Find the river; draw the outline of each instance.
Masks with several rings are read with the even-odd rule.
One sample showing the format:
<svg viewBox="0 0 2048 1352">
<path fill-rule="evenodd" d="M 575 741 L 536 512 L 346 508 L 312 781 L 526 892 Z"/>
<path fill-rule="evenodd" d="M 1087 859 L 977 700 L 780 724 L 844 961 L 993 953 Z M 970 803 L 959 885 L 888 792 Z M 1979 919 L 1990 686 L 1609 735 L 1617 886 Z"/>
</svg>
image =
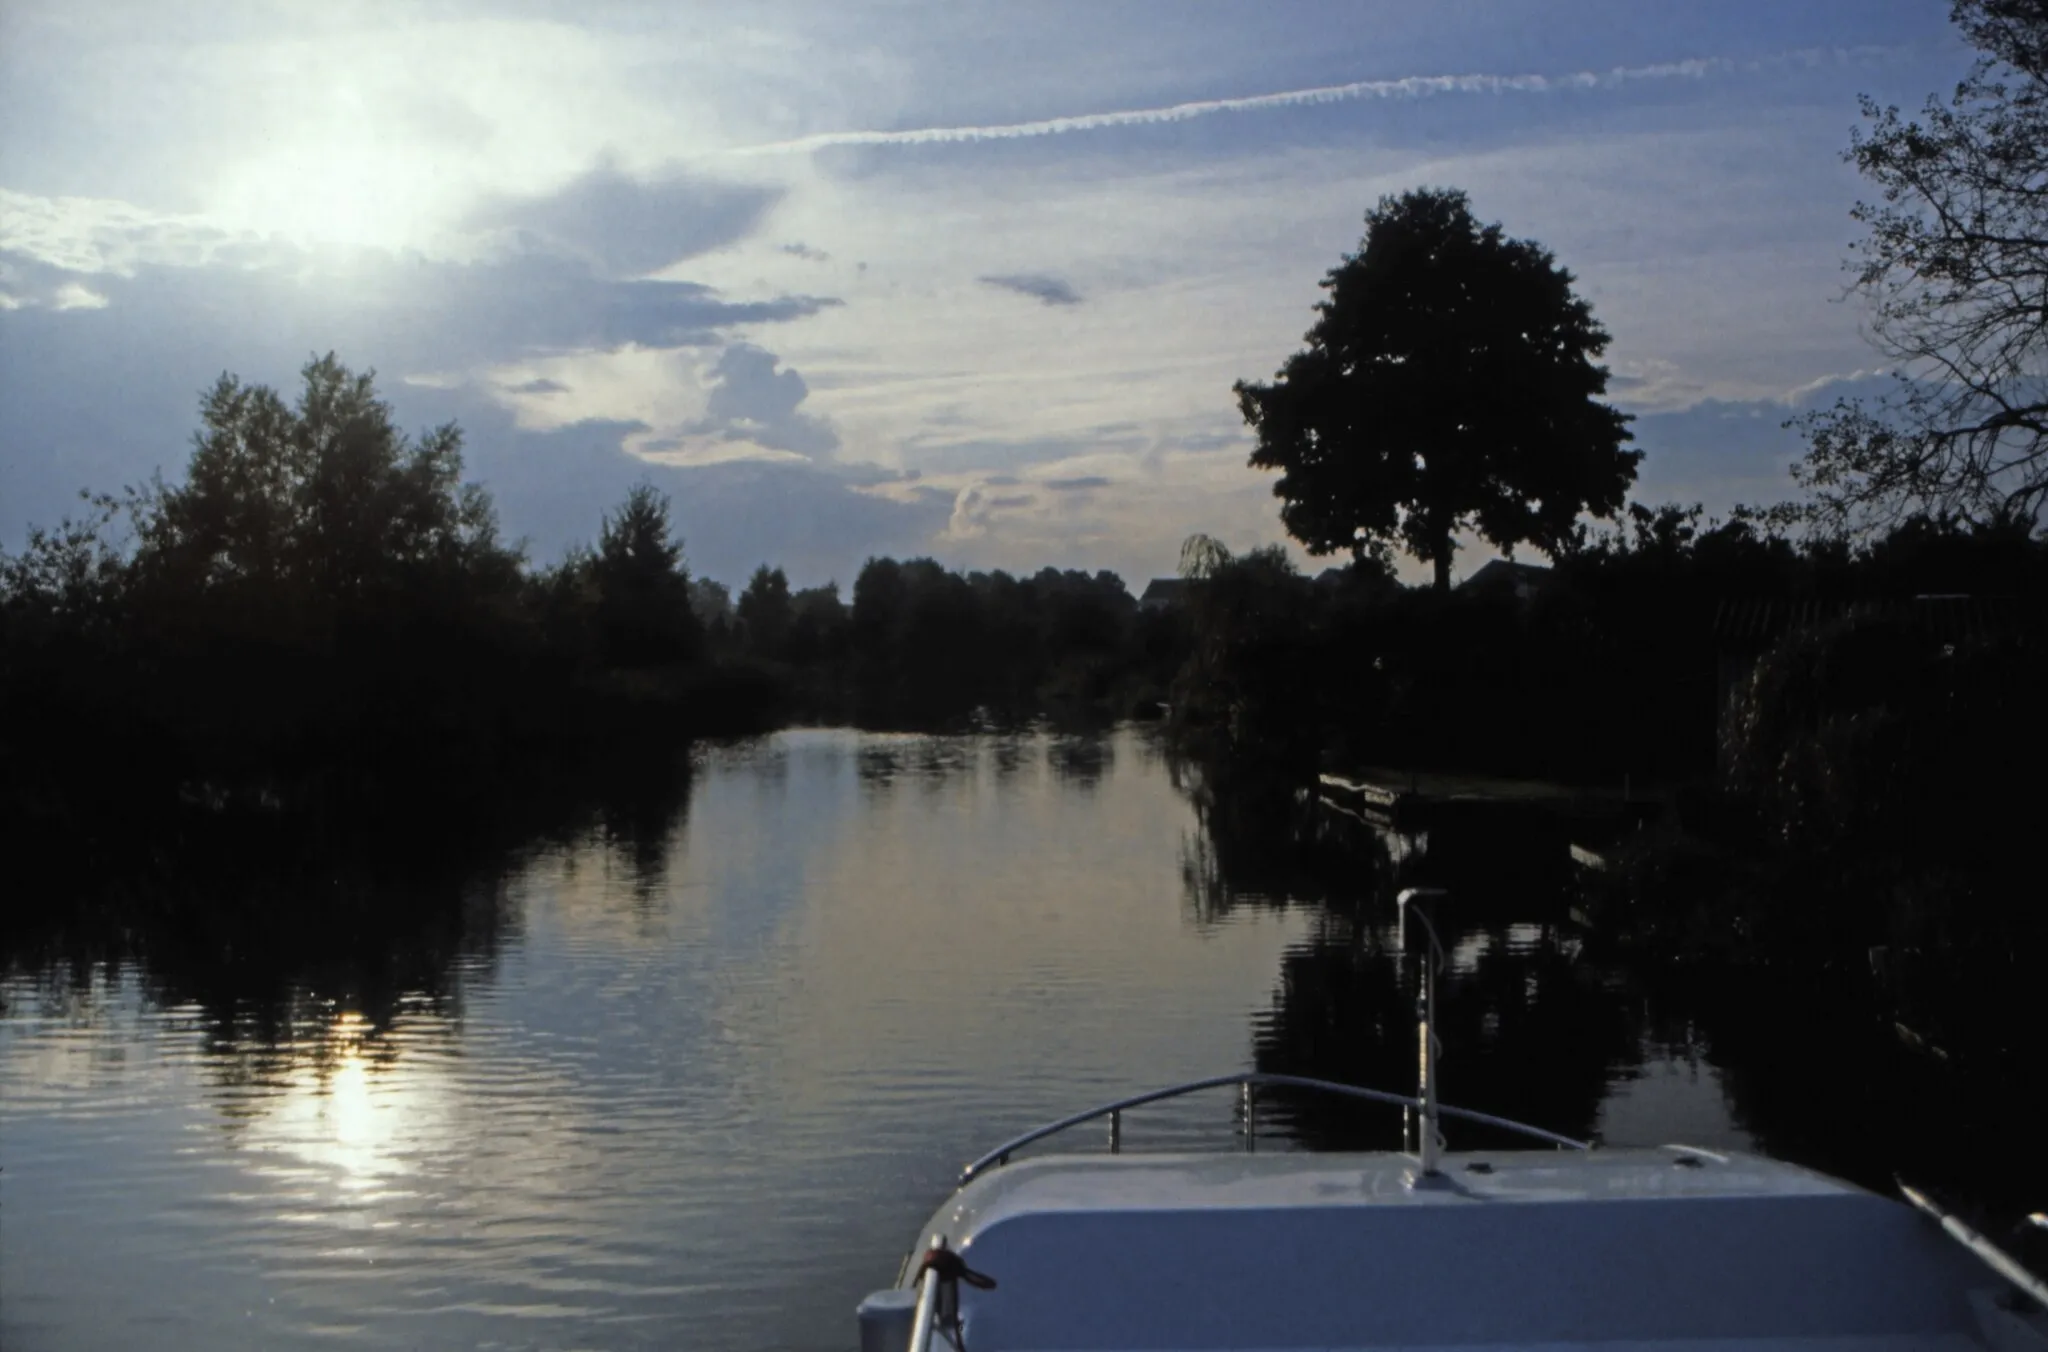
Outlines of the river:
<svg viewBox="0 0 2048 1352">
<path fill-rule="evenodd" d="M 884 1284 L 961 1163 L 1011 1133 L 1126 1091 L 1253 1066 L 1405 1088 L 1413 1065 L 1412 997 L 1400 987 L 1382 877 L 1329 885 L 1219 838 L 1150 729 L 937 738 L 806 729 L 694 752 L 665 789 L 510 849 L 489 868 L 380 915 L 411 917 L 270 970 L 166 947 L 109 960 L 51 955 L 12 965 L 0 997 L 0 1344 L 15 1352 L 116 1348 L 847 1348 L 857 1299 Z M 1454 930 L 1446 988 L 1446 1099 L 1612 1142 L 1765 1148 L 1871 1174 L 1887 1161 L 1828 1146 L 1858 1111 L 1833 1078 L 1796 1071 L 1797 1050 L 1673 986 L 1603 964 L 1562 928 L 1508 914 Z M 1397 1143 L 1398 1120 L 1276 1099 L 1259 1125 L 1261 1148 Z M 1220 1094 L 1131 1114 L 1126 1146 L 1231 1147 L 1234 1105 Z"/>
</svg>

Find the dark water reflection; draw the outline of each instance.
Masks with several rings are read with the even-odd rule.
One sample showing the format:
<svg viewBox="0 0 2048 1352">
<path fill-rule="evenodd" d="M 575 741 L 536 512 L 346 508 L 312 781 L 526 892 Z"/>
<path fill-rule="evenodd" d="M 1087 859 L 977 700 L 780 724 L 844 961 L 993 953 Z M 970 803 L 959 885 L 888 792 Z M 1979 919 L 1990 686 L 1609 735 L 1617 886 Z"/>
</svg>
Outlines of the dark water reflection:
<svg viewBox="0 0 2048 1352">
<path fill-rule="evenodd" d="M 1295 797 L 1217 791 L 1186 770 L 1181 778 L 1205 827 L 1183 855 L 1183 876 L 1198 913 L 1212 917 L 1233 907 L 1316 904 L 1312 935 L 1285 953 L 1270 1009 L 1255 1020 L 1258 1069 L 1380 1086 L 1412 1084 L 1418 1055 L 1415 1028 L 1416 935 L 1401 938 L 1395 894 L 1406 885 L 1450 887 L 1437 922 L 1450 952 L 1440 984 L 1439 1022 L 1447 1050 L 1440 1064 L 1445 1100 L 1612 1144 L 1684 1143 L 1761 1151 L 1889 1192 L 1900 1177 L 1936 1191 L 2030 1261 L 2048 1266 L 2048 1248 L 2037 1230 L 2012 1224 L 2048 1200 L 2048 1159 L 2036 1145 L 2039 1025 L 2003 1027 L 1990 1056 L 1916 1050 L 1898 1035 L 1894 1008 L 1861 965 L 1840 960 L 1734 966 L 1644 958 L 1620 935 L 1584 930 L 1569 920 L 1574 892 L 1558 825 L 1508 811 L 1459 811 L 1419 832 L 1387 830 Z M 1280 1094 L 1271 1111 L 1297 1141 L 1314 1148 L 1368 1148 L 1385 1142 L 1385 1111 L 1320 1096 Z M 1452 1144 L 1480 1148 L 1511 1142 L 1460 1124 Z"/>
<path fill-rule="evenodd" d="M 1335 829 L 1289 798 L 1220 792 L 1138 729 L 933 738 L 807 730 L 629 767 L 477 841 L 452 833 L 442 858 L 320 860 L 317 870 L 198 865 L 14 944 L 0 995 L 0 1343 L 10 1349 L 353 1346 L 824 1348 L 850 1345 L 853 1302 L 883 1283 L 960 1163 L 1009 1133 L 1129 1089 L 1251 1066 L 1405 1089 L 1414 1077 L 1413 1005 L 1391 921 L 1390 890 L 1424 861 L 1400 842 Z M 1548 919 L 1551 883 L 1499 849 L 1450 928 L 1443 1071 L 1449 1100 L 1608 1140 L 1762 1146 L 1822 1163 L 1874 1070 L 1847 1050 L 1818 1075 L 1757 1029 L 1758 995 L 1631 972 Z M 1395 1144 L 1395 1117 L 1279 1096 L 1265 1106 L 1267 1141 L 1321 1147 Z M 1162 1105 L 1125 1124 L 1132 1147 L 1226 1147 L 1232 1106 L 1220 1099 Z"/>
</svg>

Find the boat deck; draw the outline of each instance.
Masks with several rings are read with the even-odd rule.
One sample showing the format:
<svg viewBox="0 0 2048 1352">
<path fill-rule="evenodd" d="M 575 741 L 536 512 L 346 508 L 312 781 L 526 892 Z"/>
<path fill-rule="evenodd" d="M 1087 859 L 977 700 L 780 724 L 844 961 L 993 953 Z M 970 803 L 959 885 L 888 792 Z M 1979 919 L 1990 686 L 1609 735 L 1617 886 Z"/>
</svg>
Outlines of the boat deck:
<svg viewBox="0 0 2048 1352">
<path fill-rule="evenodd" d="M 1821 1349 L 1991 1348 L 2048 1352 L 2048 1324 L 2005 1308 L 2005 1285 L 1911 1208 L 1804 1169 L 1761 1158 L 1670 1148 L 1652 1150 L 1483 1152 L 1444 1155 L 1440 1175 L 1418 1181 L 1416 1160 L 1402 1154 L 1044 1156 L 989 1170 L 962 1188 L 932 1217 L 924 1239 L 940 1236 L 996 1288 L 960 1288 L 959 1307 L 972 1352 L 1038 1349 L 1398 1348 Z"/>
</svg>

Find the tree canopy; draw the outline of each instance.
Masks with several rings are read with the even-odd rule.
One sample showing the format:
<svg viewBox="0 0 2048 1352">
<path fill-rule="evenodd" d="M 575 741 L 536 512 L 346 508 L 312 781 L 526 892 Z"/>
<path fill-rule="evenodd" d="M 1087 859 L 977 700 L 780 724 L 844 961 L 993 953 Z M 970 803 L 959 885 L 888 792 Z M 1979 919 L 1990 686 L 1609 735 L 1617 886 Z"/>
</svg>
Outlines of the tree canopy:
<svg viewBox="0 0 2048 1352">
<path fill-rule="evenodd" d="M 1342 551 L 1386 561 L 1395 546 L 1434 565 L 1437 586 L 1448 588 L 1455 533 L 1470 529 L 1506 552 L 1525 542 L 1552 554 L 1572 539 L 1581 513 L 1608 516 L 1621 506 L 1641 453 L 1626 449 L 1628 417 L 1602 402 L 1608 372 L 1596 362 L 1609 337 L 1571 287 L 1574 279 L 1540 244 L 1507 238 L 1498 224 L 1481 226 L 1459 190 L 1419 190 L 1385 198 L 1368 214 L 1361 248 L 1324 277 L 1318 320 L 1271 384 L 1236 384 L 1241 412 L 1260 438 L 1250 464 L 1283 471 L 1274 488 L 1287 529 L 1316 555 Z"/>
<path fill-rule="evenodd" d="M 763 564 L 758 567 L 738 599 L 736 612 L 744 630 L 748 648 L 759 656 L 782 657 L 793 617 L 791 591 L 784 570 Z"/>
<path fill-rule="evenodd" d="M 462 483 L 461 431 L 450 423 L 412 440 L 400 431 L 374 389 L 373 373 L 353 373 L 330 353 L 305 365 L 298 403 L 290 406 L 273 389 L 224 375 L 201 400 L 202 423 L 182 484 L 156 483 L 130 503 L 138 536 L 138 572 L 157 593 L 230 596 L 238 606 L 270 603 L 303 611 L 386 605 L 395 594 L 449 583 L 507 589 L 517 580 L 518 554 L 499 543 L 494 507 L 480 486 Z"/>
<path fill-rule="evenodd" d="M 598 549 L 592 567 L 600 593 L 599 618 L 607 659 L 622 666 L 656 665 L 693 660 L 702 650 L 702 630 L 690 603 L 690 579 L 684 563 L 682 542 L 675 536 L 669 498 L 644 482 L 633 487 L 619 508 L 603 518 Z"/>
<path fill-rule="evenodd" d="M 1795 472 L 1833 514 L 1849 523 L 1888 522 L 1922 509 L 1979 519 L 2034 518 L 2048 498 L 2048 183 L 2048 9 L 2038 0 L 1955 0 L 1951 18 L 1981 56 L 1947 102 L 1930 98 L 1917 122 L 1866 97 L 1861 104 L 1868 127 L 1855 133 L 1845 157 L 1882 192 L 1880 201 L 1859 203 L 1853 215 L 1868 231 L 1850 262 L 1858 289 L 1871 303 L 1870 331 L 1899 378 L 1892 395 L 1871 405 L 1847 400 L 1804 421 L 1810 450 Z"/>
</svg>

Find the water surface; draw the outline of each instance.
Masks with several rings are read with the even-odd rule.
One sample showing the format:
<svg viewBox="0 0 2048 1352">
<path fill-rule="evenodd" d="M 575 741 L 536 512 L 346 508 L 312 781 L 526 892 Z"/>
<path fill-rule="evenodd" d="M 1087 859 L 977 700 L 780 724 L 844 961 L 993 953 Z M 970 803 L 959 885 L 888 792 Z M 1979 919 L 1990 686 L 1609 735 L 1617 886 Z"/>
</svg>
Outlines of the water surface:
<svg viewBox="0 0 2048 1352">
<path fill-rule="evenodd" d="M 91 1348 L 822 1348 L 851 1346 L 853 1304 L 893 1278 L 898 1260 L 961 1163 L 1010 1133 L 1124 1091 L 1254 1066 L 1405 1088 L 1413 1064 L 1411 1008 L 1378 879 L 1336 889 L 1237 863 L 1150 733 L 933 737 L 804 730 L 697 752 L 671 792 L 609 810 L 418 903 L 434 922 L 358 928 L 341 954 L 257 974 L 212 950 L 18 964 L 0 994 L 0 1343 L 19 1352 Z M 1616 1142 L 1750 1143 L 1725 1072 L 1690 1026 L 1546 924 L 1490 922 L 1457 931 L 1446 985 L 1447 1097 Z M 1280 1099 L 1268 1105 L 1261 1148 L 1396 1142 L 1397 1122 Z M 1221 1095 L 1132 1115 L 1130 1146 L 1230 1147 L 1233 1105 Z"/>
</svg>

